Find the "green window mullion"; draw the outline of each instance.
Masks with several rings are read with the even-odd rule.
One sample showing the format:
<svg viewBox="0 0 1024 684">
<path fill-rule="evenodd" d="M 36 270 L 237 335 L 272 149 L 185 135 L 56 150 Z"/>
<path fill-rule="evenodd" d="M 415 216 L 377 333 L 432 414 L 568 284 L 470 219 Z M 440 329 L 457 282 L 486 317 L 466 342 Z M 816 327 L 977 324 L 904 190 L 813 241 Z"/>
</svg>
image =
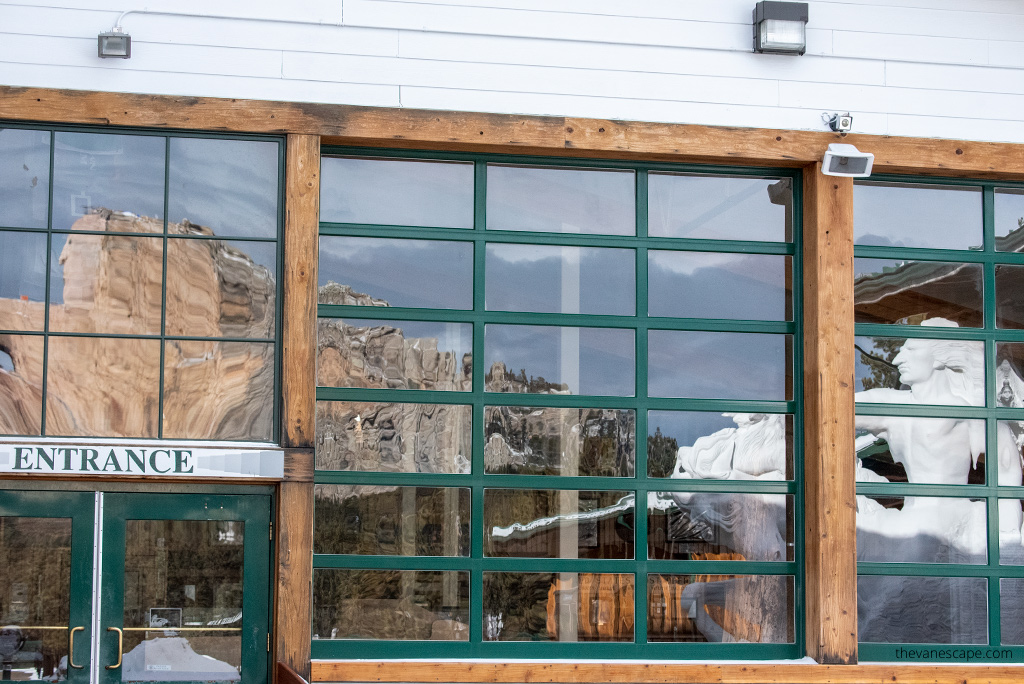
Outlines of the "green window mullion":
<svg viewBox="0 0 1024 684">
<path fill-rule="evenodd" d="M 47 400 L 48 383 L 49 339 L 50 297 L 52 238 L 53 229 L 52 225 L 53 215 L 54 174 L 55 146 L 55 130 L 50 130 L 48 203 L 47 216 L 45 303 L 44 316 L 44 347 L 42 373 L 41 410 L 40 436 L 46 436 Z"/>
</svg>

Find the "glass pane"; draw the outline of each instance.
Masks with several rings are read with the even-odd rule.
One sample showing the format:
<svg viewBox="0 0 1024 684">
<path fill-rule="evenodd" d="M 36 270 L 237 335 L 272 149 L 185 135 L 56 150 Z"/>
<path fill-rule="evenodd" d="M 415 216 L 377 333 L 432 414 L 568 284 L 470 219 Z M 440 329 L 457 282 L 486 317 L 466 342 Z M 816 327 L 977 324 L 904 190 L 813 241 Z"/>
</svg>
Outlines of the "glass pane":
<svg viewBox="0 0 1024 684">
<path fill-rule="evenodd" d="M 173 239 L 167 242 L 167 261 L 166 334 L 199 337 L 273 338 L 275 331 L 277 284 L 277 244 L 269 242 Z"/>
<path fill-rule="evenodd" d="M 1000 264 L 995 266 L 996 327 L 1000 328 L 1019 329 L 1024 328 L 1024 266 Z"/>
<path fill-rule="evenodd" d="M 544 408 L 510 406 L 486 406 L 484 415 L 485 433 L 484 456 L 486 471 L 490 473 L 533 475 L 632 477 L 635 469 L 635 438 L 636 416 L 633 410 L 606 409 Z"/>
<path fill-rule="evenodd" d="M 44 344 L 44 336 L 14 335 L 0 334 L 0 434 L 25 435 L 39 435 L 41 430 L 42 408 L 42 379 Z"/>
<path fill-rule="evenodd" d="M 998 251 L 1020 252 L 1024 250 L 1024 190 L 1018 189 L 995 189 L 995 244 Z"/>
<path fill-rule="evenodd" d="M 1000 590 L 1000 621 L 1001 643 L 1011 645 L 1024 645 L 1024 579 L 1018 578 L 1001 578 L 999 582 Z"/>
<path fill-rule="evenodd" d="M 985 484 L 985 424 L 983 420 L 970 420 L 958 418 L 927 418 L 903 416 L 857 414 L 856 419 L 856 436 L 855 447 L 858 460 L 856 474 L 857 482 L 881 482 L 939 484 Z"/>
<path fill-rule="evenodd" d="M 50 167 L 50 132 L 22 129 L 0 128 L 0 226 L 36 228 L 46 228 L 48 212 Z"/>
<path fill-rule="evenodd" d="M 489 325 L 485 329 L 485 390 L 492 392 L 634 396 L 634 330 L 623 329 L 511 325 Z"/>
<path fill-rule="evenodd" d="M 34 680 L 63 681 L 67 678 L 70 608 L 71 518 L 0 517 L 0 575 L 3 579 L 3 591 L 0 597 L 0 654 L 4 680 Z M 87 649 L 83 632 L 79 632 L 75 650 L 77 663 L 83 662 Z"/>
<path fill-rule="evenodd" d="M 50 309 L 50 330 L 63 332 L 159 335 L 161 330 L 163 265 L 163 239 L 158 237 L 143 237 L 85 234 L 54 234 L 51 238 Z"/>
<path fill-rule="evenodd" d="M 514 489 L 486 489 L 484 493 L 484 555 L 494 557 L 572 558 L 634 558 L 634 493 L 621 491 L 537 490 Z"/>
<path fill-rule="evenodd" d="M 792 480 L 794 435 L 793 416 L 782 414 L 756 414 L 668 411 L 648 411 L 648 473 L 651 478 L 671 477 L 687 479 Z"/>
<path fill-rule="evenodd" d="M 152 339 L 51 337 L 49 341 L 46 408 L 47 434 L 62 436 L 89 436 L 154 438 L 158 437 L 160 370 L 160 340 Z"/>
<path fill-rule="evenodd" d="M 272 441 L 273 437 L 274 382 L 275 359 L 273 343 L 262 343 L 168 340 L 165 345 L 163 425 L 165 438 Z"/>
<path fill-rule="evenodd" d="M 318 302 L 322 304 L 467 309 L 473 308 L 473 242 L 388 239 L 330 236 L 321 236 L 319 240 L 319 281 Z"/>
<path fill-rule="evenodd" d="M 457 323 L 319 318 L 318 325 L 317 385 L 321 386 L 469 391 L 472 385 L 472 324 Z"/>
<path fill-rule="evenodd" d="M 987 562 L 986 501 L 932 497 L 871 496 L 857 496 L 857 555 L 859 561 L 879 562 L 983 564 Z"/>
<path fill-rule="evenodd" d="M 648 252 L 649 272 L 649 315 L 663 317 L 762 320 L 792 320 L 791 285 L 792 258 L 787 256 L 653 250 Z"/>
<path fill-rule="evenodd" d="M 858 637 L 861 642 L 898 643 L 988 644 L 987 578 L 981 577 L 868 576 L 862 574 L 858 579 Z"/>
<path fill-rule="evenodd" d="M 941 318 L 951 321 L 962 327 L 983 327 L 982 265 L 957 263 L 856 258 L 854 262 L 855 277 L 854 286 L 855 320 L 859 323 L 902 324 L 919 325 L 923 320 Z"/>
<path fill-rule="evenodd" d="M 448 571 L 316 569 L 313 574 L 313 639 L 369 639 L 392 640 L 469 641 L 469 572 Z"/>
<path fill-rule="evenodd" d="M 321 222 L 463 228 L 472 228 L 474 216 L 474 167 L 471 163 L 406 160 L 364 159 L 334 157 L 323 157 L 321 164 Z"/>
<path fill-rule="evenodd" d="M 469 474 L 471 466 L 472 407 L 465 405 L 318 401 L 316 405 L 316 470 L 447 473 Z"/>
<path fill-rule="evenodd" d="M 634 576 L 630 574 L 485 572 L 483 576 L 483 623 L 484 641 L 632 642 L 634 629 Z"/>
<path fill-rule="evenodd" d="M 648 642 L 688 642 L 793 643 L 795 639 L 794 611 L 795 601 L 794 577 L 788 576 L 677 575 L 649 575 L 647 589 L 648 611 Z"/>
<path fill-rule="evenodd" d="M 202 138 L 171 138 L 170 145 L 168 206 L 169 222 L 190 222 L 193 231 L 203 226 L 213 235 L 274 238 L 278 235 L 278 166 L 279 144 L 275 142 L 233 140 Z"/>
<path fill-rule="evenodd" d="M 29 330 L 42 331 L 44 327 L 46 291 L 46 248 L 47 236 L 42 233 L 0 231 L 0 330 Z"/>
<path fill-rule="evenodd" d="M 916 338 L 856 337 L 855 398 L 857 402 L 880 403 L 984 406 L 984 342 L 978 341 L 926 339 Z M 922 324 L 928 325 L 939 319 L 929 319 Z"/>
<path fill-rule="evenodd" d="M 631 170 L 585 169 L 511 166 L 487 164 L 487 226 L 488 230 L 535 231 L 563 233 L 635 235 L 635 173 Z"/>
<path fill-rule="evenodd" d="M 1000 565 L 1024 565 L 1024 538 L 1022 538 L 1022 522 L 1024 522 L 1024 501 L 1016 498 L 1012 499 L 998 499 Z"/>
<path fill-rule="evenodd" d="M 1024 343 L 996 343 L 996 361 L 995 376 L 996 398 L 999 407 L 1019 408 L 1024 407 Z M 1018 430 L 1014 428 L 1017 435 Z"/>
<path fill-rule="evenodd" d="M 859 182 L 854 187 L 855 244 L 902 247 L 956 249 L 982 249 L 982 194 L 980 188 L 910 184 Z"/>
<path fill-rule="evenodd" d="M 166 681 L 171 680 L 238 681 L 242 652 L 244 521 L 152 520 L 126 520 L 125 525 L 124 615 L 124 654 L 122 681 Z"/>
<path fill-rule="evenodd" d="M 375 485 L 319 485 L 314 486 L 315 498 L 314 553 L 337 554 L 420 556 L 468 556 L 470 539 L 470 488 L 402 487 Z"/>
<path fill-rule="evenodd" d="M 694 492 L 652 492 L 648 499 L 648 557 L 652 559 L 702 560 L 793 561 L 794 520 L 793 497 L 789 495 Z"/>
<path fill-rule="evenodd" d="M 1004 486 L 1021 486 L 1022 482 L 1021 464 L 1024 463 L 1024 422 L 1015 420 L 1011 421 L 1001 421 L 997 423 L 998 454 L 999 458 L 998 465 L 999 471 L 998 484 Z"/>
<path fill-rule="evenodd" d="M 649 236 L 654 237 L 767 241 L 782 242 L 792 240 L 793 201 L 791 181 L 787 179 L 772 179 L 651 173 L 648 178 L 649 188 Z"/>
<path fill-rule="evenodd" d="M 634 250 L 561 246 L 503 244 L 488 244 L 486 256 L 486 306 L 488 310 L 521 311 L 549 313 L 576 313 L 632 316 L 635 310 L 635 254 Z"/>
<path fill-rule="evenodd" d="M 786 400 L 792 398 L 792 337 L 787 335 L 659 330 L 650 330 L 649 335 L 648 379 L 650 396 L 737 399 Z"/>
<path fill-rule="evenodd" d="M 165 141 L 163 137 L 86 133 L 57 132 L 54 164 L 53 229 L 143 232 L 163 232 Z M 106 226 L 109 217 L 113 225 Z"/>
</svg>

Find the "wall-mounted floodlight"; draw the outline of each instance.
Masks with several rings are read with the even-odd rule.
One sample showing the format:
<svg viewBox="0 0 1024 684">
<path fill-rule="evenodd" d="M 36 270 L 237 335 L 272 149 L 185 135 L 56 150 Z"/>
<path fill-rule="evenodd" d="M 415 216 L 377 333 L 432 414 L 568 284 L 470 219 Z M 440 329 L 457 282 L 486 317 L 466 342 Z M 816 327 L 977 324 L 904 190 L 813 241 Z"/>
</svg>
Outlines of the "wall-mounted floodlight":
<svg viewBox="0 0 1024 684">
<path fill-rule="evenodd" d="M 834 143 L 829 145 L 824 157 L 822 171 L 823 175 L 849 177 L 870 177 L 874 158 L 873 154 L 859 151 L 854 145 Z"/>
<path fill-rule="evenodd" d="M 110 31 L 98 34 L 98 56 L 101 58 L 118 58 L 127 59 L 131 57 L 131 36 L 118 24 L 113 27 Z"/>
<path fill-rule="evenodd" d="M 754 52 L 799 55 L 804 54 L 806 49 L 806 25 L 808 21 L 808 4 L 800 2 L 765 1 L 757 2 L 753 14 Z"/>
</svg>

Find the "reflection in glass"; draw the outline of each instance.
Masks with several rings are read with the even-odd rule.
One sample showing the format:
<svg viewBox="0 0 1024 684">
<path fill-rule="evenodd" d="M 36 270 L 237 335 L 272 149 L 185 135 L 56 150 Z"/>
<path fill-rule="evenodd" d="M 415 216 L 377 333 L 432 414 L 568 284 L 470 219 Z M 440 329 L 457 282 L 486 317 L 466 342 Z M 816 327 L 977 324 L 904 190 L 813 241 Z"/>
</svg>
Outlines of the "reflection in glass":
<svg viewBox="0 0 1024 684">
<path fill-rule="evenodd" d="M 753 494 L 674 491 L 670 492 L 650 492 L 648 500 L 648 557 L 652 559 L 700 560 L 793 561 L 793 496 L 780 494 Z"/>
<path fill-rule="evenodd" d="M 486 471 L 490 473 L 532 475 L 633 477 L 635 465 L 635 412 L 631 410 L 611 409 L 543 408 L 512 406 L 486 406 L 484 415 L 485 433 L 484 457 Z"/>
<path fill-rule="evenodd" d="M 987 562 L 987 518 L 985 501 L 935 497 L 857 496 L 857 553 L 859 561 L 874 562 L 983 564 Z"/>
<path fill-rule="evenodd" d="M 881 183 L 860 181 L 854 187 L 855 244 L 902 247 L 954 249 L 980 249 L 982 244 L 982 192 L 978 187 L 935 186 L 915 184 Z"/>
<path fill-rule="evenodd" d="M 207 520 L 126 520 L 125 526 L 124 609 L 123 613 L 124 643 L 123 681 L 166 681 L 171 680 L 238 681 L 242 657 L 244 523 L 240 521 Z"/>
<path fill-rule="evenodd" d="M 1001 578 L 999 582 L 1000 600 L 1000 622 L 1001 644 L 1012 645 L 1024 645 L 1024 579 L 1018 578 Z"/>
<path fill-rule="evenodd" d="M 469 391 L 472 383 L 472 325 L 460 323 L 319 318 L 318 325 L 317 385 L 321 386 Z"/>
<path fill-rule="evenodd" d="M 1024 250 L 1024 205 L 1024 190 L 1020 189 L 997 188 L 994 194 L 995 222 L 995 243 L 997 251 L 1019 252 Z"/>
<path fill-rule="evenodd" d="M 164 438 L 271 441 L 273 437 L 274 379 L 274 344 L 268 343 L 169 340 L 165 343 L 164 364 L 164 415 L 163 434 Z"/>
<path fill-rule="evenodd" d="M 485 390 L 492 392 L 634 396 L 634 331 L 628 329 L 563 327 L 555 326 L 503 325 L 488 324 L 485 329 L 485 365 L 488 370 L 485 379 Z"/>
<path fill-rule="evenodd" d="M 794 432 L 792 415 L 772 414 L 718 413 L 693 411 L 648 411 L 648 477 L 673 477 L 687 479 L 785 480 L 792 479 Z"/>
<path fill-rule="evenodd" d="M 160 340 L 154 339 L 50 337 L 48 344 L 48 361 L 46 407 L 47 434 L 61 436 L 89 436 L 154 438 L 158 437 L 160 372 Z"/>
<path fill-rule="evenodd" d="M 1024 266 L 1016 265 L 996 264 L 995 272 L 996 326 L 1000 328 L 1013 329 L 1024 329 Z"/>
<path fill-rule="evenodd" d="M 469 571 L 445 571 L 325 569 L 317 569 L 313 572 L 313 639 L 347 639 L 469 641 Z"/>
<path fill-rule="evenodd" d="M 42 409 L 42 378 L 44 347 L 44 336 L 0 334 L 0 434 L 23 435 L 39 435 L 41 431 Z"/>
<path fill-rule="evenodd" d="M 858 579 L 858 638 L 860 642 L 883 643 L 958 644 L 988 644 L 987 578 L 981 577 L 947 577 L 860 575 Z"/>
<path fill-rule="evenodd" d="M 170 222 L 188 222 L 197 226 L 206 226 L 214 235 L 273 238 L 277 236 L 278 216 L 278 164 L 279 142 L 194 138 L 172 138 L 170 142 L 168 209 Z"/>
<path fill-rule="evenodd" d="M 872 403 L 923 404 L 974 406 L 984 406 L 984 343 L 980 341 L 928 339 L 918 338 L 856 337 L 857 362 L 855 367 L 856 401 Z M 950 323 L 942 319 L 927 319 L 922 325 L 942 325 Z"/>
<path fill-rule="evenodd" d="M 679 575 L 653 574 L 648 576 L 647 596 L 648 642 L 775 643 L 793 643 L 795 639 L 795 590 L 793 577 L 782 575 L 750 576 L 720 575 Z"/>
<path fill-rule="evenodd" d="M 998 421 L 997 428 L 999 466 L 998 485 L 1003 486 L 1021 486 L 1022 482 L 1021 464 L 1024 463 L 1024 422 L 1016 420 L 1009 420 L 1005 421 Z"/>
<path fill-rule="evenodd" d="M 319 484 L 314 487 L 315 500 L 314 531 L 314 553 L 335 554 L 420 556 L 469 556 L 470 488 L 402 487 L 375 485 L 333 485 Z"/>
<path fill-rule="evenodd" d="M 24 129 L 0 128 L 0 226 L 35 228 L 47 228 L 50 171 L 49 166 L 50 132 Z"/>
<path fill-rule="evenodd" d="M 472 409 L 467 405 L 318 401 L 316 405 L 316 470 L 451 473 L 469 474 L 471 467 Z"/>
<path fill-rule="evenodd" d="M 275 331 L 277 282 L 276 277 L 277 244 L 271 242 L 183 239 L 169 239 L 167 245 L 166 334 L 201 337 L 273 338 Z M 174 232 L 178 224 L 173 224 L 169 227 Z"/>
<path fill-rule="evenodd" d="M 512 244 L 488 244 L 486 255 L 486 309 L 491 310 L 618 315 L 633 315 L 635 310 L 635 254 L 634 250 L 566 246 Z"/>
<path fill-rule="evenodd" d="M 488 230 L 535 231 L 563 233 L 635 235 L 635 174 L 632 170 L 586 169 L 515 166 L 487 164 L 487 226 Z"/>
<path fill-rule="evenodd" d="M 634 493 L 621 491 L 531 490 L 521 489 L 486 489 L 484 493 L 484 555 L 494 557 L 572 558 L 632 558 L 634 550 Z"/>
<path fill-rule="evenodd" d="M 650 330 L 649 334 L 648 391 L 650 396 L 735 399 L 786 400 L 792 397 L 792 340 L 790 335 L 664 330 Z"/>
<path fill-rule="evenodd" d="M 983 327 L 982 308 L 982 264 L 855 258 L 854 300 L 856 323 L 908 324 L 920 324 L 922 320 L 940 317 L 956 323 L 961 327 Z"/>
<path fill-rule="evenodd" d="M 472 228 L 474 216 L 474 168 L 473 163 L 384 159 L 362 159 L 339 157 L 323 157 L 321 164 L 321 221 L 339 223 Z"/>
<path fill-rule="evenodd" d="M 318 302 L 322 304 L 469 309 L 473 307 L 473 242 L 413 240 L 331 236 L 320 236 L 319 241 L 319 287 Z"/>
<path fill-rule="evenodd" d="M 117 213 L 126 225 L 110 229 L 132 232 L 163 232 L 165 141 L 163 137 L 88 133 L 57 132 L 54 163 L 53 228 L 59 230 L 110 230 L 102 225 L 111 212 Z"/>
<path fill-rule="evenodd" d="M 791 285 L 792 257 L 775 255 L 713 253 L 652 250 L 648 252 L 649 272 L 649 315 L 663 317 L 763 320 L 792 320 Z"/>
<path fill-rule="evenodd" d="M 999 499 L 998 504 L 999 526 L 999 542 L 1000 564 L 1005 565 L 1024 565 L 1024 538 L 1022 538 L 1022 521 L 1024 521 L 1024 501 L 1015 498 L 1013 499 Z M 1016 486 L 1020 486 L 1019 472 L 1020 461 L 1015 464 L 1018 473 Z M 1019 458 L 1020 449 L 1015 449 L 1011 454 Z M 1000 439 L 1003 436 L 1001 430 Z"/>
<path fill-rule="evenodd" d="M 553 573 L 485 572 L 483 576 L 483 623 L 484 641 L 633 642 L 635 615 L 634 576 L 630 574 L 580 573 L 571 572 Z"/>
<path fill-rule="evenodd" d="M 47 236 L 42 233 L 0 231 L 0 330 L 43 330 L 45 317 L 46 279 L 46 248 Z"/>
<path fill-rule="evenodd" d="M 71 518 L 1 517 L 0 516 L 0 575 L 4 582 L 3 596 L 0 600 L 0 654 L 4 679 L 62 681 L 67 678 L 70 610 Z M 75 661 L 80 664 L 86 657 L 87 647 L 80 638 L 76 643 Z"/>
<path fill-rule="evenodd" d="M 939 484 L 985 484 L 985 421 L 969 419 L 857 414 L 855 447 L 858 460 L 856 474 L 857 482 L 881 482 Z"/>
<path fill-rule="evenodd" d="M 791 179 L 773 179 L 652 173 L 648 175 L 649 191 L 649 236 L 654 237 L 736 240 L 750 240 L 781 242 L 792 240 L 793 202 Z"/>
</svg>

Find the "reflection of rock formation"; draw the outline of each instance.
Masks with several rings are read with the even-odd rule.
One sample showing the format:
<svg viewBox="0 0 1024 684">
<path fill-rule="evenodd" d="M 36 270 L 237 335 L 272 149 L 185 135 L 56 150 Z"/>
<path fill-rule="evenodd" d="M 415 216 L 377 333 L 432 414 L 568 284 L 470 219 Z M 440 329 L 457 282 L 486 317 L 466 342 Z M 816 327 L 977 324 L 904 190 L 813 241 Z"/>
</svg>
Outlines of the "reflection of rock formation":
<svg viewBox="0 0 1024 684">
<path fill-rule="evenodd" d="M 391 305 L 385 300 L 375 298 L 367 294 L 356 292 L 350 286 L 331 281 L 319 287 L 318 296 L 318 304 L 387 307 Z"/>
<path fill-rule="evenodd" d="M 514 393 L 553 394 L 571 394 L 568 385 L 564 383 L 552 383 L 541 377 L 527 376 L 525 369 L 521 369 L 518 375 L 513 372 L 509 372 L 504 362 L 494 362 L 485 377 L 485 389 L 490 392 Z"/>
</svg>

